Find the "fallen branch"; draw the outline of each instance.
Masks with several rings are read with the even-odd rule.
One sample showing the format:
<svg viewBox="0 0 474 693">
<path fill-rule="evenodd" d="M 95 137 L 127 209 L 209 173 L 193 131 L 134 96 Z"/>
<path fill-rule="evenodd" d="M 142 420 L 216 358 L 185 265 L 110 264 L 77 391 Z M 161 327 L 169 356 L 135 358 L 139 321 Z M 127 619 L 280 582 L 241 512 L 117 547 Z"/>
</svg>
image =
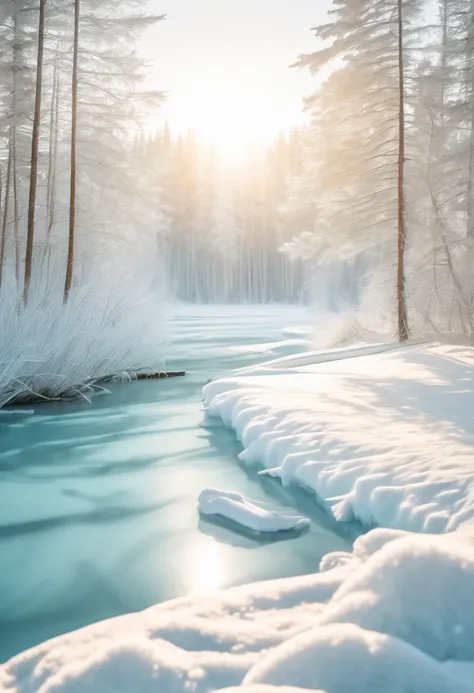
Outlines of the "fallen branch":
<svg viewBox="0 0 474 693">
<path fill-rule="evenodd" d="M 99 383 L 112 382 L 126 382 L 140 380 L 167 379 L 167 378 L 182 377 L 186 375 L 186 371 L 126 371 L 119 373 L 112 373 L 102 377 L 94 378 L 91 382 L 95 385 Z"/>
<path fill-rule="evenodd" d="M 40 404 L 56 402 L 67 402 L 76 401 L 82 397 L 90 403 L 90 398 L 85 395 L 86 390 L 90 391 L 92 396 L 99 394 L 111 394 L 99 384 L 107 382 L 127 382 L 143 380 L 149 380 L 164 379 L 178 377 L 182 377 L 186 375 L 186 371 L 149 371 L 147 372 L 127 372 L 123 374 L 112 374 L 91 380 L 78 387 L 69 388 L 67 392 L 62 395 L 56 395 L 45 391 L 41 392 L 29 391 L 17 395 L 10 400 L 6 406 L 10 406 L 14 404 L 20 406 L 25 405 Z"/>
<path fill-rule="evenodd" d="M 182 377 L 186 375 L 186 371 L 166 371 L 168 372 L 160 371 L 152 371 L 154 372 L 140 373 L 136 373 L 131 375 L 131 380 L 139 380 L 162 379 L 178 377 Z"/>
</svg>

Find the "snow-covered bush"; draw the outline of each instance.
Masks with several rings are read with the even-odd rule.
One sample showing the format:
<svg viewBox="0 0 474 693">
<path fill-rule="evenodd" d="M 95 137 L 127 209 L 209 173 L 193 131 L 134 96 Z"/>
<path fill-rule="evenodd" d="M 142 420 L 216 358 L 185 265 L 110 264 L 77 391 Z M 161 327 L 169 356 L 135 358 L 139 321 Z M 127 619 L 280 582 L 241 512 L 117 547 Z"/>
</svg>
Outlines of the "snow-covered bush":
<svg viewBox="0 0 474 693">
<path fill-rule="evenodd" d="M 3 287 L 0 307 L 0 407 L 15 401 L 41 397 L 50 398 L 85 395 L 93 391 L 93 380 L 113 373 L 122 373 L 141 368 L 156 368 L 161 364 L 163 333 L 162 309 L 163 305 L 160 293 L 150 281 L 112 268 L 95 270 L 84 284 L 74 287 L 65 305 L 63 301 L 64 264 L 57 268 L 53 263 L 48 272 L 43 264 L 38 269 L 31 288 L 28 304 L 24 305 L 21 292 L 12 277 L 7 279 L 8 285 Z"/>
</svg>

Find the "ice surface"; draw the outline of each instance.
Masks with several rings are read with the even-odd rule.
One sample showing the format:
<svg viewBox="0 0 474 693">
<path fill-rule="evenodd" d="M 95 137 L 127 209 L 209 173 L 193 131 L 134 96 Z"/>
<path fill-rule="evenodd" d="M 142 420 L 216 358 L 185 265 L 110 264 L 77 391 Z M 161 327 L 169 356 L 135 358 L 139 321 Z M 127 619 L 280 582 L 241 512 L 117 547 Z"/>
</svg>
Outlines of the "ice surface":
<svg viewBox="0 0 474 693">
<path fill-rule="evenodd" d="M 280 512 L 269 508 L 238 493 L 209 488 L 202 491 L 198 498 L 198 508 L 200 513 L 206 516 L 218 516 L 226 518 L 255 532 L 279 532 L 293 529 L 302 530 L 309 527 L 309 520 L 300 515 Z"/>
<path fill-rule="evenodd" d="M 263 684 L 250 684 L 245 686 L 222 689 L 219 693 L 304 693 L 305 689 L 298 688 L 291 686 L 292 687 L 284 686 L 275 686 Z M 323 691 L 316 691 L 313 693 L 326 693 Z"/>
</svg>

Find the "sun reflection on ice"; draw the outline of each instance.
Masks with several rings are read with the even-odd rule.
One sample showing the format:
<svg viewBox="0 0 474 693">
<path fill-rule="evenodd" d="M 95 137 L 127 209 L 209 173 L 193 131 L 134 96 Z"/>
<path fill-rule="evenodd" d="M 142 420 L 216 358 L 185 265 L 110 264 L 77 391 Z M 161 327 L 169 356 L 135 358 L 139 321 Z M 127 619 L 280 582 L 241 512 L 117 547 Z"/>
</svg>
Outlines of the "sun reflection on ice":
<svg viewBox="0 0 474 693">
<path fill-rule="evenodd" d="M 225 569 L 220 545 L 214 540 L 206 540 L 195 543 L 192 550 L 189 555 L 188 565 L 190 586 L 193 592 L 199 592 L 212 591 L 220 588 L 224 585 L 225 575 Z"/>
</svg>

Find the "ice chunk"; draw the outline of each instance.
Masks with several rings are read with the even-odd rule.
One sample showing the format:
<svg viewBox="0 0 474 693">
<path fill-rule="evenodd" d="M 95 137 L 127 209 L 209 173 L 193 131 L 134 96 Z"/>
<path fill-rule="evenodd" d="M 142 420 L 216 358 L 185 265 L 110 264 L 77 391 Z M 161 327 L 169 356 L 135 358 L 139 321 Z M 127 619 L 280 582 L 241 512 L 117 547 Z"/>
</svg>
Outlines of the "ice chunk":
<svg viewBox="0 0 474 693">
<path fill-rule="evenodd" d="M 210 488 L 202 491 L 198 498 L 198 507 L 201 514 L 207 516 L 218 516 L 223 517 L 256 532 L 276 532 L 296 529 L 300 530 L 309 527 L 309 519 L 297 514 L 283 513 L 269 508 L 260 502 L 248 499 L 240 493 Z"/>
</svg>

